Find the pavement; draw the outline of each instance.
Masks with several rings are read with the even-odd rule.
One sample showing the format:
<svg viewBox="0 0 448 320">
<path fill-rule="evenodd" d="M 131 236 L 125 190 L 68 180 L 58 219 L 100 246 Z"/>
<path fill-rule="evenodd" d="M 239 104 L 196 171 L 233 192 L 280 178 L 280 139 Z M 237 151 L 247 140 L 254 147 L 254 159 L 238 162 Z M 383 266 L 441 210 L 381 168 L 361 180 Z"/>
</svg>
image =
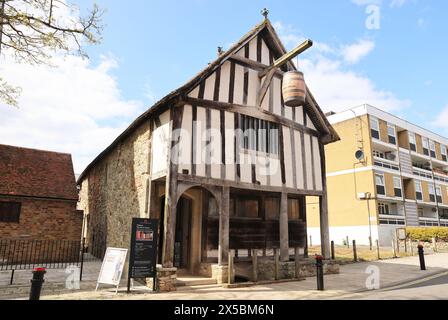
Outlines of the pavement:
<svg viewBox="0 0 448 320">
<path fill-rule="evenodd" d="M 165 293 L 153 293 L 144 287 L 136 287 L 132 294 L 127 294 L 123 286 L 116 295 L 113 288 L 105 288 L 98 291 L 71 292 L 66 294 L 50 295 L 44 296 L 40 299 L 55 300 L 65 299 L 74 300 L 108 299 L 131 300 L 267 300 L 333 299 L 448 299 L 448 252 L 425 256 L 427 271 L 420 271 L 418 256 L 345 265 L 341 266 L 339 275 L 325 275 L 325 291 L 316 291 L 316 278 L 308 278 L 303 281 L 296 281 L 240 287 L 231 289 L 216 285 L 209 285 L 181 288 L 177 292 Z M 368 290 L 375 285 L 378 290 Z"/>
</svg>

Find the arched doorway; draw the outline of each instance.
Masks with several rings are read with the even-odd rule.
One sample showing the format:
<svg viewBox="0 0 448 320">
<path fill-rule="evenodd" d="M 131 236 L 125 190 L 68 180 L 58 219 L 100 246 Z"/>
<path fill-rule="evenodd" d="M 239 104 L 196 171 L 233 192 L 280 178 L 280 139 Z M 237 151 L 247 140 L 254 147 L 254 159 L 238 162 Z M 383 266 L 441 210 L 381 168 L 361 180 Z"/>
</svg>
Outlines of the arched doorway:
<svg viewBox="0 0 448 320">
<path fill-rule="evenodd" d="M 218 243 L 219 212 L 218 203 L 214 194 L 209 190 L 200 186 L 184 186 L 178 191 L 182 192 L 176 203 L 176 213 L 174 235 L 174 248 L 173 265 L 179 269 L 178 273 L 199 274 L 203 262 L 217 261 Z M 163 223 L 160 224 L 160 235 L 158 261 L 162 261 L 162 255 L 164 243 L 163 235 L 165 227 Z M 164 221 L 164 210 L 165 196 L 160 197 L 160 222 Z"/>
</svg>

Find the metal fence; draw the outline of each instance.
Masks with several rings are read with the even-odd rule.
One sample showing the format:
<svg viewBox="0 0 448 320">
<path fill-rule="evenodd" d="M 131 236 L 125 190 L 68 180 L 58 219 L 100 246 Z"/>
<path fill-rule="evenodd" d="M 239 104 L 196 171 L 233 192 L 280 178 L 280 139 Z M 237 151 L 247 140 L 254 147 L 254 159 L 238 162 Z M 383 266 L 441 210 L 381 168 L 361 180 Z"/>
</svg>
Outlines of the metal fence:
<svg viewBox="0 0 448 320">
<path fill-rule="evenodd" d="M 64 269 L 70 266 L 75 266 L 80 267 L 80 280 L 82 280 L 82 275 L 84 262 L 89 261 L 96 261 L 103 258 L 105 249 L 101 243 L 92 242 L 90 246 L 86 246 L 85 239 L 81 241 L 63 240 L 6 240 L 0 240 L 0 271 L 11 271 L 10 285 L 13 283 L 14 275 L 15 270 L 31 270 L 37 267 L 43 267 L 47 269 Z"/>
</svg>

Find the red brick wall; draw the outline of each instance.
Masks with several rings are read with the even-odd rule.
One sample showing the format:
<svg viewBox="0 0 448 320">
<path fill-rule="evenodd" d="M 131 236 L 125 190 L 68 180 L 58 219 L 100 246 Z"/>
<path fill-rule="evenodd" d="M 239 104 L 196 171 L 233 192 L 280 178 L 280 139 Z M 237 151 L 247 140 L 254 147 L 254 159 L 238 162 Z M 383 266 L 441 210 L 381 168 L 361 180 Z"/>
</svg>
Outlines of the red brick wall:
<svg viewBox="0 0 448 320">
<path fill-rule="evenodd" d="M 83 217 L 82 212 L 76 210 L 76 201 L 44 200 L 27 198 L 13 197 L 0 197 L 0 201 L 12 201 L 21 203 L 20 223 L 8 223 L 0 222 L 0 239 L 18 239 L 41 240 L 81 240 L 82 223 Z"/>
</svg>

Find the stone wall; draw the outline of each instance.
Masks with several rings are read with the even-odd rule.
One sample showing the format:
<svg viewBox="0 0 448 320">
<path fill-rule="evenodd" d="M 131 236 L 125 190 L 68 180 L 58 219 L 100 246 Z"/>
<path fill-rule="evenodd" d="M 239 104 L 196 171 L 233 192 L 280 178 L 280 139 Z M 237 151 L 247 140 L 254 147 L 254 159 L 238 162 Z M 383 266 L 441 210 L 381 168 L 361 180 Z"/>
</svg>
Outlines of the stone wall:
<svg viewBox="0 0 448 320">
<path fill-rule="evenodd" d="M 103 242 L 104 247 L 111 246 L 125 248 L 129 248 L 131 224 L 132 217 L 149 217 L 148 208 L 149 156 L 150 121 L 143 124 L 116 147 L 90 170 L 81 184 L 79 208 L 88 216 L 87 243 Z"/>
<path fill-rule="evenodd" d="M 37 199 L 16 197 L 0 197 L 0 201 L 21 202 L 21 209 L 19 223 L 10 223 L 0 222 L 0 239 L 45 240 L 81 240 L 81 233 L 83 216 L 82 213 L 76 210 L 76 201 L 70 201 Z"/>
</svg>

